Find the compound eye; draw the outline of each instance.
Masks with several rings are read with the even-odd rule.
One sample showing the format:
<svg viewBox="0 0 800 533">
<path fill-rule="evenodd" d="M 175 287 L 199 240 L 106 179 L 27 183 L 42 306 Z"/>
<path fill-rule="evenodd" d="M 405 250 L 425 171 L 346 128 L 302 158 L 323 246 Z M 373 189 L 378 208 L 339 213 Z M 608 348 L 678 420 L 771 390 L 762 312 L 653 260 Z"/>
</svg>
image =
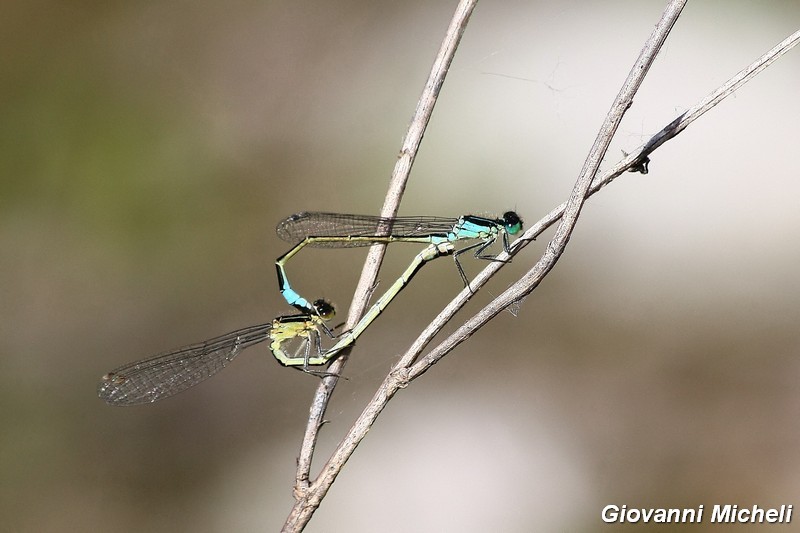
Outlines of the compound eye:
<svg viewBox="0 0 800 533">
<path fill-rule="evenodd" d="M 328 320 L 335 316 L 335 309 L 333 305 L 328 301 L 324 299 L 318 299 L 313 302 L 313 306 L 314 310 L 318 316 L 324 320 Z"/>
<path fill-rule="evenodd" d="M 515 211 L 509 211 L 504 214 L 502 220 L 503 220 L 504 226 L 508 234 L 514 235 L 521 231 L 523 226 L 523 221 Z"/>
</svg>

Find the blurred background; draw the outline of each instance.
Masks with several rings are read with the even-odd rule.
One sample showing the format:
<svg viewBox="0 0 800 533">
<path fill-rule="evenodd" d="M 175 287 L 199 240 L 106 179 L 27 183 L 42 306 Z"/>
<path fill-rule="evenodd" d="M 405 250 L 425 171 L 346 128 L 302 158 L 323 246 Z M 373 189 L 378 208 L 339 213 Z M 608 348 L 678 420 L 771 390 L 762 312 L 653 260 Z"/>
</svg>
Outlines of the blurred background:
<svg viewBox="0 0 800 533">
<path fill-rule="evenodd" d="M 98 377 L 124 363 L 289 313 L 277 291 L 272 261 L 289 248 L 273 232 L 280 218 L 305 209 L 377 214 L 409 119 L 457 2 L 298 2 L 6 2 L 0 28 L 0 262 L 0 514 L 6 531 L 277 531 L 291 508 L 295 461 L 316 379 L 279 365 L 262 345 L 252 349 L 211 380 L 174 398 L 148 406 L 114 409 L 95 397 Z M 795 49 L 652 156 L 649 175 L 626 174 L 588 202 L 562 261 L 516 313 L 504 313 L 394 399 L 346 467 L 308 528 L 311 532 L 410 531 L 606 531 L 599 514 L 606 504 L 651 507 L 800 505 L 800 284 L 796 273 L 800 250 L 800 164 L 796 156 L 800 57 Z M 419 155 L 399 214 L 498 214 L 514 208 L 531 224 L 566 198 L 605 114 L 665 4 L 654 1 L 482 2 L 472 17 Z M 709 0 L 689 3 L 629 112 L 603 167 L 607 167 L 798 28 L 800 3 Z M 321 465 L 398 356 L 462 286 L 450 260 L 429 264 L 360 340 L 327 414 L 315 466 Z M 305 296 L 331 298 L 344 317 L 367 250 L 305 250 L 291 265 L 295 285 Z M 450 332 L 536 262 L 550 232 L 515 258 L 445 331 Z M 400 273 L 418 248 L 396 244 L 382 269 L 383 288 Z M 465 259 L 469 276 L 484 265 Z M 711 530 L 708 520 L 685 531 Z"/>
</svg>

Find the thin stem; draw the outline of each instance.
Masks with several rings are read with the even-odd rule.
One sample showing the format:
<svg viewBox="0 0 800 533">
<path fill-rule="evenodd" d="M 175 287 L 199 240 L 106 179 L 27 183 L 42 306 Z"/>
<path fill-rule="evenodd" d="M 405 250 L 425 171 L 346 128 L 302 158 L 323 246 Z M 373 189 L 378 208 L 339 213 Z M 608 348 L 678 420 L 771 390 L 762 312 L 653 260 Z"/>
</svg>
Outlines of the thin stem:
<svg viewBox="0 0 800 533">
<path fill-rule="evenodd" d="M 420 375 L 449 351 L 508 305 L 532 290 L 554 265 L 566 245 L 594 176 L 613 135 L 641 82 L 685 4 L 685 0 L 675 0 L 670 3 L 617 97 L 601 129 L 565 208 L 561 223 L 542 258 L 529 273 L 458 330 L 427 357 L 411 368 L 407 366 L 413 358 L 409 359 L 405 356 L 386 378 L 322 470 L 313 487 L 322 493 L 326 492 L 344 465 L 368 431 L 377 417 L 397 391 L 407 386 L 410 380 Z"/>
<path fill-rule="evenodd" d="M 414 115 L 405 137 L 391 177 L 381 216 L 390 217 L 395 216 L 425 131 L 429 122 L 440 91 L 477 0 L 461 0 L 456 9 L 419 101 Z M 330 376 L 322 379 L 312 401 L 307 426 L 301 446 L 296 477 L 295 492 L 296 503 L 283 527 L 283 531 L 299 531 L 303 529 L 331 485 L 314 483 L 314 487 L 309 484 L 311 464 L 319 429 L 322 425 L 327 405 L 349 356 L 349 350 L 337 358 L 329 368 Z M 385 251 L 385 245 L 377 245 L 370 250 L 349 311 L 346 328 L 352 328 L 363 314 L 367 306 L 370 290 L 374 286 Z"/>
<path fill-rule="evenodd" d="M 695 120 L 732 94 L 761 71 L 800 42 L 800 31 L 797 31 L 755 61 L 667 125 L 644 144 L 625 157 L 612 168 L 594 180 L 588 192 L 591 196 L 642 160 L 663 144 L 676 136 Z M 560 219 L 568 206 L 566 201 L 552 210 L 540 220 L 531 226 L 513 243 L 511 254 L 500 254 L 497 261 L 489 263 L 470 283 L 473 292 L 465 289 L 454 298 L 426 328 L 409 348 L 397 366 L 401 367 L 406 366 L 417 357 L 444 326 L 466 303 L 475 291 L 487 283 L 490 278 L 500 269 L 505 266 L 506 262 Z"/>
</svg>

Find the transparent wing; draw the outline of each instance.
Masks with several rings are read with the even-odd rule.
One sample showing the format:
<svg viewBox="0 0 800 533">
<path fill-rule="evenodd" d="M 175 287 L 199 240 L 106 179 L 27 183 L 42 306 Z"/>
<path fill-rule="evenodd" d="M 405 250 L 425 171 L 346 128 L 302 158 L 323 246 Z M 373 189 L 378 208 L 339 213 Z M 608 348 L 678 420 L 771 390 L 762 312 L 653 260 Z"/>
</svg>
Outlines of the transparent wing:
<svg viewBox="0 0 800 533">
<path fill-rule="evenodd" d="M 131 405 L 154 402 L 181 392 L 209 378 L 223 368 L 239 354 L 243 349 L 268 339 L 272 324 L 263 324 L 242 329 L 196 344 L 150 358 L 122 366 L 104 375 L 98 386 L 98 396 L 111 405 Z"/>
<path fill-rule="evenodd" d="M 443 234 L 451 231 L 458 220 L 457 218 L 426 216 L 387 218 L 376 216 L 318 212 L 303 212 L 289 216 L 277 225 L 276 231 L 280 238 L 291 243 L 297 243 L 308 237 L 366 237 L 370 236 L 419 237 L 434 234 Z M 310 246 L 323 247 L 349 247 L 371 245 L 369 241 L 342 241 L 338 242 L 310 243 Z"/>
</svg>

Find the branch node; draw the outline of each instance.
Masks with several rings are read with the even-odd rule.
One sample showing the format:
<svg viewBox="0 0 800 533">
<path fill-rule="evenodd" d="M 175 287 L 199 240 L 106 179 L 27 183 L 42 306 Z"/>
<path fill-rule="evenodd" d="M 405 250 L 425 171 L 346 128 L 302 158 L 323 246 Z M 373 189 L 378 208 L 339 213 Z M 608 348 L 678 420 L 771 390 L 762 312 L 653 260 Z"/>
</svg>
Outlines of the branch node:
<svg viewBox="0 0 800 533">
<path fill-rule="evenodd" d="M 390 373 L 390 377 L 387 384 L 392 388 L 401 389 L 405 388 L 409 385 L 410 379 L 410 373 L 407 367 L 394 368 Z"/>
<path fill-rule="evenodd" d="M 293 496 L 297 502 L 302 502 L 308 500 L 309 484 L 307 479 L 305 482 L 296 483 L 293 489 Z"/>
</svg>

